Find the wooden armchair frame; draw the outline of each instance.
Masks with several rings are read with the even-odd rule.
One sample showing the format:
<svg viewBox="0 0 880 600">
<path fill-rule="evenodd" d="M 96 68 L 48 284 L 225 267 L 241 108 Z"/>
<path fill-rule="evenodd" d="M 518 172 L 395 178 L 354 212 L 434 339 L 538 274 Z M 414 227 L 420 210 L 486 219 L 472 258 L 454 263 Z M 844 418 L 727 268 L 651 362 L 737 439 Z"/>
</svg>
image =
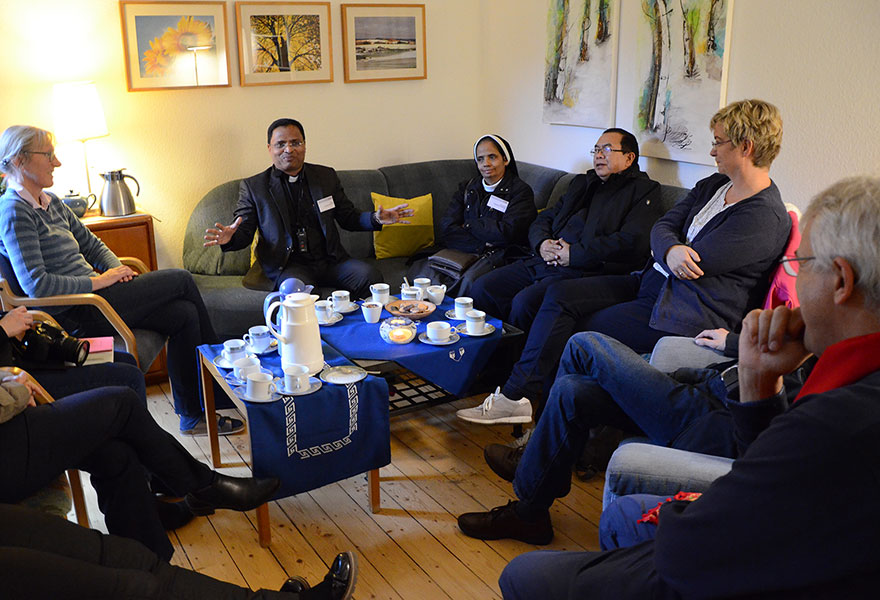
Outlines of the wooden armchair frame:
<svg viewBox="0 0 880 600">
<path fill-rule="evenodd" d="M 90 526 L 85 498 L 79 471 L 75 469 L 67 469 L 66 474 L 70 489 L 74 510 L 78 524 L 87 528 Z M 6 367 L 4 368 L 16 375 L 24 374 L 29 382 L 36 388 L 35 399 L 38 404 L 54 403 L 52 396 L 28 373 L 17 367 Z M 35 319 L 47 320 L 57 325 L 51 317 L 45 313 L 36 312 L 42 314 L 35 314 Z M 49 319 L 43 319 L 44 316 Z"/>
<path fill-rule="evenodd" d="M 93 305 L 101 312 L 118 334 L 123 341 L 126 351 L 138 361 L 137 343 L 133 332 L 108 302 L 102 297 L 93 293 L 84 293 L 64 295 L 47 296 L 38 298 L 17 295 L 13 292 L 12 287 L 5 279 L 0 278 L 0 302 L 4 311 L 18 306 L 43 307 L 81 305 Z M 121 257 L 120 261 L 140 274 L 150 271 L 144 262 L 137 258 L 131 257 Z"/>
</svg>

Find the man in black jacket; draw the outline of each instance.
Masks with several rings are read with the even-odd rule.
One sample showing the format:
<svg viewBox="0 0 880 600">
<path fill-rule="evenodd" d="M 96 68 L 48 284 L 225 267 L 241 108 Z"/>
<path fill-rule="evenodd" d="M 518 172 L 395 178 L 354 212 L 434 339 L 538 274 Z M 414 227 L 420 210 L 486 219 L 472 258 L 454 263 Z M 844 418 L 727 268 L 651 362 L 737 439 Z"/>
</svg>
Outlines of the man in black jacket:
<svg viewBox="0 0 880 600">
<path fill-rule="evenodd" d="M 376 212 L 358 212 L 345 194 L 335 170 L 325 166 L 305 163 L 305 135 L 301 123 L 293 119 L 282 118 L 272 122 L 267 131 L 268 148 L 273 161 L 272 167 L 241 182 L 238 204 L 234 212 L 235 220 L 228 226 L 219 223 L 206 231 L 205 246 L 219 245 L 224 252 L 249 247 L 255 231 L 259 230 L 255 262 L 243 282 L 246 287 L 268 290 L 277 289 L 282 281 L 293 276 L 307 283 L 347 289 L 357 297 L 367 296 L 370 283 L 381 281 L 382 276 L 375 267 L 349 256 L 340 241 L 336 223 L 350 231 L 377 231 L 384 225 L 401 222 L 403 218 L 414 214 L 405 203 L 386 210 L 380 206 Z"/>
<path fill-rule="evenodd" d="M 622 129 L 613 128 L 605 131 L 592 149 L 594 169 L 574 178 L 564 196 L 552 207 L 541 212 L 529 229 L 529 242 L 534 255 L 498 269 L 478 280 L 471 292 L 476 307 L 526 330 L 540 307 L 544 292 L 553 281 L 599 274 L 626 273 L 643 265 L 648 255 L 650 229 L 661 213 L 660 186 L 638 168 L 639 143 L 632 134 Z"/>
</svg>

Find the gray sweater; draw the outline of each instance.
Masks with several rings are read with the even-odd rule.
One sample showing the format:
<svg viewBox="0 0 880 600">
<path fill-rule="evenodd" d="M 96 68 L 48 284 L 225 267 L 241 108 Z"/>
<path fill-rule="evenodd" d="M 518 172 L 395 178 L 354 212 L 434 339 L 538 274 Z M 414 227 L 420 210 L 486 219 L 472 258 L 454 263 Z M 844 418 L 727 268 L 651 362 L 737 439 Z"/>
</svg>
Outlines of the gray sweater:
<svg viewBox="0 0 880 600">
<path fill-rule="evenodd" d="M 9 259 L 21 287 L 28 296 L 39 297 L 62 294 L 87 293 L 92 291 L 91 277 L 95 275 L 95 271 L 102 272 L 121 264 L 118 258 L 90 231 L 85 227 L 69 208 L 53 195 L 47 210 L 37 210 L 10 188 L 0 198 L 0 252 Z"/>
</svg>

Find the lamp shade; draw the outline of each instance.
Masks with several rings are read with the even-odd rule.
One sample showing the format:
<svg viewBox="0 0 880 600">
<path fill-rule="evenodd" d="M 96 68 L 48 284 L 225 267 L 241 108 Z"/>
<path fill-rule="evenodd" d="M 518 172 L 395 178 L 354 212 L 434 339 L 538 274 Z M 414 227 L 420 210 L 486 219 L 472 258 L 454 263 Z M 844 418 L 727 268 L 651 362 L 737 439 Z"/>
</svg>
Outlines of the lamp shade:
<svg viewBox="0 0 880 600">
<path fill-rule="evenodd" d="M 74 82 L 53 85 L 53 94 L 55 134 L 60 141 L 76 140 L 83 141 L 109 135 L 100 99 L 94 82 Z"/>
</svg>

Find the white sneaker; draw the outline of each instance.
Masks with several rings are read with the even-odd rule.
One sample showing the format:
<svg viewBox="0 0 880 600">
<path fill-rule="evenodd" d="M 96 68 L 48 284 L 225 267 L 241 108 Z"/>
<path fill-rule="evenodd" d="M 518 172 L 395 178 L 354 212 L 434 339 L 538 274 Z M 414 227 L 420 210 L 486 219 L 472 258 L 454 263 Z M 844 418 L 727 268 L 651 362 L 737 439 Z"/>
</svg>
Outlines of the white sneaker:
<svg viewBox="0 0 880 600">
<path fill-rule="evenodd" d="M 532 408 L 528 399 L 512 400 L 500 392 L 500 387 L 497 387 L 494 393 L 490 394 L 481 405 L 471 408 L 458 410 L 456 414 L 458 418 L 470 422 L 482 424 L 507 424 L 528 423 L 532 421 Z"/>
<path fill-rule="evenodd" d="M 514 439 L 508 446 L 514 448 L 521 448 L 525 447 L 528 442 L 534 431 L 534 428 L 529 428 L 524 431 L 523 435 L 519 437 Z"/>
</svg>

